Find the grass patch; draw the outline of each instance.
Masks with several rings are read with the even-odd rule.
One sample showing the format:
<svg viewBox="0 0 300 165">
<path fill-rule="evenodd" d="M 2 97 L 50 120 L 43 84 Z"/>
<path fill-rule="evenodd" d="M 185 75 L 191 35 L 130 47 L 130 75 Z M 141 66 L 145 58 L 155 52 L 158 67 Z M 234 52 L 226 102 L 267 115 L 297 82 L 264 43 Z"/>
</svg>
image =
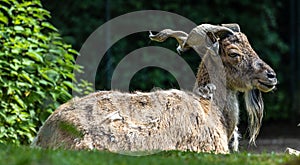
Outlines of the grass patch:
<svg viewBox="0 0 300 165">
<path fill-rule="evenodd" d="M 59 128 L 64 132 L 67 133 L 71 136 L 75 137 L 76 138 L 81 138 L 83 137 L 83 133 L 78 130 L 76 126 L 72 125 L 73 124 L 66 122 L 63 121 L 59 122 L 59 126 L 58 124 Z"/>
<path fill-rule="evenodd" d="M 185 152 L 174 151 L 162 152 L 153 155 L 136 157 L 123 155 L 102 151 L 80 151 L 58 150 L 51 150 L 32 148 L 25 146 L 18 147 L 12 146 L 0 145 L 0 164 L 13 165 L 40 165 L 38 164 L 47 165 L 91 165 L 89 164 L 98 165 L 133 165 L 137 164 L 148 165 L 185 165 L 217 165 L 221 164 L 236 165 L 271 165 L 282 164 L 292 160 L 297 157 L 284 154 L 251 154 L 247 152 L 224 155 L 219 155 L 203 153 Z"/>
</svg>

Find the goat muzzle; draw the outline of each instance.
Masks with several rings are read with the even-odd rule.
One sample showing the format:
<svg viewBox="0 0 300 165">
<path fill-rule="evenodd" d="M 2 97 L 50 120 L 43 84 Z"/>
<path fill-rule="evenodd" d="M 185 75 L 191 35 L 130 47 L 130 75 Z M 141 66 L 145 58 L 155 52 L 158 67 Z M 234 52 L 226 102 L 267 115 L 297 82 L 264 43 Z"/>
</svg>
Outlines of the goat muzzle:
<svg viewBox="0 0 300 165">
<path fill-rule="evenodd" d="M 265 92 L 269 92 L 273 90 L 277 84 L 278 82 L 276 77 L 276 73 L 274 71 L 268 70 L 265 73 L 265 75 L 263 79 L 259 79 L 257 82 L 256 86 L 260 91 Z"/>
</svg>

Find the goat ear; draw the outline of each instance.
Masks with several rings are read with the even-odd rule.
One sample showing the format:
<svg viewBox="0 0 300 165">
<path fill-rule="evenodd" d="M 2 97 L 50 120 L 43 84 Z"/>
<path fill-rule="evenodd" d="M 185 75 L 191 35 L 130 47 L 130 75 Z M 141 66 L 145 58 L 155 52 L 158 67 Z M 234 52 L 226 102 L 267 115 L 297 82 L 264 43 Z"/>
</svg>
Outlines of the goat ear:
<svg viewBox="0 0 300 165">
<path fill-rule="evenodd" d="M 241 32 L 240 27 L 238 24 L 234 23 L 229 23 L 231 24 L 221 24 L 221 25 L 230 29 L 235 32 Z"/>
<path fill-rule="evenodd" d="M 232 32 L 225 29 L 222 29 L 214 33 L 210 32 L 207 32 L 207 35 L 213 43 L 214 43 L 219 40 L 222 40 L 227 37 L 231 35 L 233 35 L 233 34 Z"/>
</svg>

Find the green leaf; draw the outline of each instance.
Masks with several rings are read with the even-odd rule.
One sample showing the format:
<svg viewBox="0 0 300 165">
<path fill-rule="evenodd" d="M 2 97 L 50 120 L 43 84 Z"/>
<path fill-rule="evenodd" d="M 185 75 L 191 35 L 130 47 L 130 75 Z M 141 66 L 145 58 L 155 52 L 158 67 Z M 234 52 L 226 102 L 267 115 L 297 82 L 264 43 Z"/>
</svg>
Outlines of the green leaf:
<svg viewBox="0 0 300 165">
<path fill-rule="evenodd" d="M 24 88 L 31 88 L 32 86 L 33 85 L 23 82 L 16 82 L 17 87 Z"/>
<path fill-rule="evenodd" d="M 14 103 L 10 103 L 10 107 L 11 106 L 13 110 L 10 112 L 14 114 L 19 114 L 19 112 L 21 112 L 23 110 L 18 104 Z"/>
<path fill-rule="evenodd" d="M 58 32 L 58 31 L 54 26 L 47 22 L 42 22 L 41 26 L 42 24 L 42 26 L 50 29 L 54 31 Z"/>
<path fill-rule="evenodd" d="M 42 76 L 43 77 L 49 81 L 54 82 L 52 83 L 56 83 L 58 80 L 60 76 L 59 76 L 58 72 L 54 71 L 56 70 L 46 69 L 48 70 L 45 70 L 41 72 Z"/>
<path fill-rule="evenodd" d="M 31 84 L 33 84 L 33 80 L 31 79 L 27 73 L 23 72 L 24 73 L 20 74 L 20 77 L 24 78 L 26 80 Z"/>
<path fill-rule="evenodd" d="M 25 109 L 26 107 L 25 103 L 23 101 L 18 95 L 14 95 L 14 99 L 21 107 Z"/>
<path fill-rule="evenodd" d="M 21 120 L 26 121 L 26 119 L 30 117 L 29 113 L 25 112 L 21 112 L 18 116 Z M 28 132 L 30 132 L 27 126 L 26 128 L 28 129 Z"/>
<path fill-rule="evenodd" d="M 12 1 L 10 0 L 2 0 L 2 2 L 6 2 L 4 3 L 11 5 L 12 3 Z"/>
<path fill-rule="evenodd" d="M 61 99 L 64 101 L 66 101 L 72 98 L 72 95 L 68 92 L 66 90 L 62 89 L 60 92 L 59 97 Z"/>
<path fill-rule="evenodd" d="M 7 95 L 13 95 L 15 92 L 15 88 L 10 86 L 11 87 L 8 87 L 7 91 Z"/>
<path fill-rule="evenodd" d="M 12 116 L 9 116 L 6 118 L 6 122 L 11 125 L 15 124 L 16 122 L 17 116 L 15 115 L 10 115 Z M 13 128 L 12 127 L 12 129 L 13 129 Z"/>
<path fill-rule="evenodd" d="M 68 81 L 64 81 L 63 84 L 67 86 L 68 88 L 73 89 L 74 88 L 74 84 L 73 83 Z"/>
<path fill-rule="evenodd" d="M 8 20 L 6 16 L 0 11 L 0 22 L 5 23 L 3 24 L 8 24 Z"/>
<path fill-rule="evenodd" d="M 70 54 L 66 53 L 65 52 L 64 58 L 71 61 L 75 61 L 74 56 Z"/>
<path fill-rule="evenodd" d="M 26 52 L 26 55 L 30 57 L 37 62 L 43 62 L 43 60 L 42 56 L 38 53 L 34 51 L 30 51 Z"/>
<path fill-rule="evenodd" d="M 16 26 L 15 25 L 14 30 L 19 31 L 24 31 L 24 28 L 21 26 Z"/>
<path fill-rule="evenodd" d="M 49 82 L 48 82 L 44 80 L 39 80 L 39 83 L 42 85 L 49 85 Z"/>
<path fill-rule="evenodd" d="M 79 52 L 75 51 L 77 50 L 72 49 L 68 49 L 68 53 L 69 52 L 76 55 L 80 55 Z"/>
<path fill-rule="evenodd" d="M 49 52 L 57 55 L 62 55 L 63 53 L 63 51 L 59 49 L 50 49 Z"/>
<path fill-rule="evenodd" d="M 45 93 L 33 91 L 34 92 L 32 92 L 28 95 L 26 99 L 29 101 L 27 102 L 42 102 L 45 97 Z"/>
</svg>

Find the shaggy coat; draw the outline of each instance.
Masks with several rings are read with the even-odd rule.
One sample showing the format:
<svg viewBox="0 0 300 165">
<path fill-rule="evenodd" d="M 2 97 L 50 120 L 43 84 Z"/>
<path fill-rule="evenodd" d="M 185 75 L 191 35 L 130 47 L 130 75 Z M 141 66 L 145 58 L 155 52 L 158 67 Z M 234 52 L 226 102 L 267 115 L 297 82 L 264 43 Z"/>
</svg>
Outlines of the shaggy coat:
<svg viewBox="0 0 300 165">
<path fill-rule="evenodd" d="M 139 152 L 150 153 L 159 150 L 186 150 L 202 152 L 214 151 L 217 153 L 228 153 L 228 135 L 224 126 L 224 117 L 218 109 L 207 100 L 201 98 L 193 93 L 173 89 L 165 91 L 157 91 L 149 93 L 123 93 L 116 91 L 105 91 L 97 92 L 81 98 L 76 98 L 60 106 L 47 120 L 39 132 L 35 144 L 42 147 L 80 149 L 90 149 L 107 150 L 117 152 Z"/>
</svg>

